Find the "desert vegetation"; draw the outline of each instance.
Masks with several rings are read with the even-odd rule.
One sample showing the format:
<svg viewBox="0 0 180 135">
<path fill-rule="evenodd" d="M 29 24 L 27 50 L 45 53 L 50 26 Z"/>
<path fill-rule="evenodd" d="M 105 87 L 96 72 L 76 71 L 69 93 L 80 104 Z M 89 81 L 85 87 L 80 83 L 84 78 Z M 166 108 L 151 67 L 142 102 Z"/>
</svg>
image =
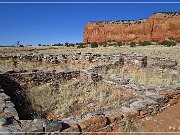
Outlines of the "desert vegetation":
<svg viewBox="0 0 180 135">
<path fill-rule="evenodd" d="M 33 89 L 29 91 L 29 97 L 33 107 L 34 108 L 40 112 L 49 113 L 47 112 L 52 112 L 65 118 L 72 115 L 83 114 L 90 112 L 104 111 L 107 110 L 120 108 L 123 101 L 123 100 L 118 98 L 109 91 L 108 86 L 107 88 L 103 82 L 99 82 L 96 84 L 88 82 L 85 80 L 80 79 L 80 80 L 75 79 L 64 83 L 62 82 L 57 82 L 55 83 L 59 86 L 58 87 L 54 87 L 49 84 L 44 85 L 37 88 L 31 88 Z"/>
<path fill-rule="evenodd" d="M 116 67 L 111 69 L 107 72 L 102 73 L 107 76 L 114 75 L 112 74 L 122 76 L 126 78 L 131 78 L 131 81 L 135 83 L 141 84 L 147 86 L 156 87 L 160 87 L 164 86 L 173 85 L 180 81 L 180 78 L 178 73 L 174 74 L 173 73 L 169 73 L 169 71 L 164 71 L 152 68 L 144 69 L 136 69 L 125 67 Z"/>
</svg>

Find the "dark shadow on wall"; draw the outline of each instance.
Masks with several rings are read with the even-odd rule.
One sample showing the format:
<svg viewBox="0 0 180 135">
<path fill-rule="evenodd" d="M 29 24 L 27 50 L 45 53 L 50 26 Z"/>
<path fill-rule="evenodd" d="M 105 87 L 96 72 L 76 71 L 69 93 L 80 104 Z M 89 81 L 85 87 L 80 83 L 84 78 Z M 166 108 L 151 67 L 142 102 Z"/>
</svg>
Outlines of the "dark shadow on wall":
<svg viewBox="0 0 180 135">
<path fill-rule="evenodd" d="M 21 87 L 19 83 L 18 83 L 14 80 L 8 75 L 7 74 L 3 74 L 1 75 L 0 76 L 0 85 L 1 87 L 4 91 L 6 95 L 10 96 L 11 100 L 14 103 L 15 107 L 16 111 L 17 109 L 18 115 L 20 120 L 30 120 L 34 118 L 34 111 L 31 107 L 30 101 L 29 103 L 28 100 L 26 92 L 27 90 Z"/>
</svg>

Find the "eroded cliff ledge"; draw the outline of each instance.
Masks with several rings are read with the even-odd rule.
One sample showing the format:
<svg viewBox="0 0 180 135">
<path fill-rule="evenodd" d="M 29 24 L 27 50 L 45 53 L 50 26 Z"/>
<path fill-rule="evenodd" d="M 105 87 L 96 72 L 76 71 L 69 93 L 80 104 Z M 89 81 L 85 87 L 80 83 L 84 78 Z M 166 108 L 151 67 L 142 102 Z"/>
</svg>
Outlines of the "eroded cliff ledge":
<svg viewBox="0 0 180 135">
<path fill-rule="evenodd" d="M 85 26 L 83 36 L 83 41 L 84 43 L 91 42 L 97 42 L 118 41 L 127 41 L 125 42 L 132 41 L 161 41 L 170 38 L 177 40 L 180 40 L 180 12 L 157 12 L 159 13 L 155 13 L 147 19 L 141 20 L 135 20 L 137 21 L 131 20 L 111 21 L 90 22 Z"/>
</svg>

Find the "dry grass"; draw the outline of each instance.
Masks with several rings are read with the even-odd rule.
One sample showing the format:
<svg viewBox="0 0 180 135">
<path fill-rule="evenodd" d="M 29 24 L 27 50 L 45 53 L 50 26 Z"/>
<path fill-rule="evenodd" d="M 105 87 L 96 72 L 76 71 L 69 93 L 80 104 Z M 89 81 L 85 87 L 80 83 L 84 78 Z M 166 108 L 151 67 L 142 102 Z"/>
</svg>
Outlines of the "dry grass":
<svg viewBox="0 0 180 135">
<path fill-rule="evenodd" d="M 27 70 L 37 69 L 46 71 L 47 70 L 56 70 L 58 72 L 70 69 L 77 68 L 87 68 L 91 66 L 100 64 L 102 62 L 95 62 L 91 63 L 85 62 L 87 63 L 83 62 L 69 62 L 61 64 L 60 63 L 58 64 L 54 64 L 42 62 L 24 61 L 18 61 L 17 68 Z M 0 60 L 0 71 L 6 71 L 10 70 L 14 68 L 12 60 Z"/>
<path fill-rule="evenodd" d="M 168 71 L 164 71 L 158 70 L 154 68 L 143 68 L 145 69 L 129 68 L 125 69 L 124 67 L 117 67 L 112 69 L 111 69 L 106 72 L 103 73 L 105 77 L 106 76 L 111 76 L 113 74 L 123 77 L 131 78 L 130 79 L 131 81 L 136 83 L 138 84 L 142 84 L 148 86 L 158 87 L 163 86 L 173 85 L 178 82 L 180 81 L 180 76 L 176 74 L 172 74 Z"/>
<path fill-rule="evenodd" d="M 106 54 L 112 54 L 121 53 L 125 53 L 129 54 L 130 53 L 134 53 L 146 55 L 149 57 L 163 57 L 178 60 L 178 63 L 180 63 L 180 46 L 179 44 L 173 47 L 166 47 L 158 45 L 141 46 L 133 47 L 126 46 L 116 47 L 112 46 L 108 47 L 88 48 L 83 48 L 79 49 L 75 47 L 35 47 L 14 48 L 10 47 L 6 47 L 0 48 L 0 54 L 8 54 L 6 55 L 21 54 L 36 53 L 50 54 L 48 53 L 55 54 L 69 53 L 78 52 L 88 52 Z"/>
<path fill-rule="evenodd" d="M 88 112 L 101 111 L 111 109 L 119 108 L 121 107 L 122 99 L 118 98 L 110 92 L 110 91 L 103 82 L 100 82 L 95 85 L 92 83 L 86 81 L 88 80 L 83 80 L 79 79 L 81 80 L 72 80 L 65 83 L 60 83 L 59 81 L 59 87 L 58 89 L 54 89 L 49 85 L 48 84 L 40 87 L 32 89 L 29 93 L 29 97 L 32 103 L 33 107 L 34 108 L 39 111 L 48 112 L 52 112 L 56 114 L 60 115 L 63 117 L 65 117 L 77 114 L 83 114 Z"/>
<path fill-rule="evenodd" d="M 28 70 L 35 68 L 45 70 L 52 70 L 55 68 L 51 65 L 47 64 L 43 64 L 39 62 L 25 61 L 19 61 L 17 65 L 17 68 L 21 69 Z M 0 60 L 0 69 L 1 71 L 5 71 L 12 70 L 14 68 L 12 60 Z"/>
</svg>

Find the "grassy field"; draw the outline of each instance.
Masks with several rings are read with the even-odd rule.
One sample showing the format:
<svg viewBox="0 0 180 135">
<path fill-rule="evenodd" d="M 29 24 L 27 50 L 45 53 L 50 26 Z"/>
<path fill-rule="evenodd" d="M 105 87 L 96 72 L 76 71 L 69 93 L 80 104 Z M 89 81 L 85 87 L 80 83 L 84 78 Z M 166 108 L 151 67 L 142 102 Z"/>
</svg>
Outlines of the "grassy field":
<svg viewBox="0 0 180 135">
<path fill-rule="evenodd" d="M 83 52 L 88 52 L 106 54 L 110 54 L 125 53 L 129 54 L 134 53 L 142 55 L 146 55 L 149 57 L 161 57 L 173 59 L 178 60 L 178 63 L 180 63 L 180 46 L 179 44 L 173 47 L 167 47 L 159 45 L 140 46 L 133 47 L 125 46 L 117 47 L 111 46 L 107 47 L 89 48 L 83 48 L 79 49 L 75 47 L 63 47 L 65 46 L 57 47 L 53 47 L 55 46 L 49 47 L 23 47 L 19 48 L 11 47 L 4 47 L 0 48 L 0 54 L 5 54 L 9 55 L 18 54 L 18 55 L 23 54 L 34 53 L 41 54 L 39 53 L 48 54 L 60 54 L 64 53 Z"/>
<path fill-rule="evenodd" d="M 18 61 L 17 67 L 20 69 L 23 69 L 28 71 L 29 69 L 29 71 L 33 69 L 37 69 L 47 71 L 51 70 L 49 71 L 56 70 L 58 72 L 67 70 L 77 68 L 87 68 L 94 65 L 100 64 L 101 63 L 97 61 L 97 62 L 88 63 L 80 62 L 69 62 L 61 64 L 52 64 L 43 62 L 23 61 Z M 0 71 L 5 71 L 12 70 L 14 68 L 12 60 L 0 60 Z"/>
<path fill-rule="evenodd" d="M 141 69 L 131 68 L 127 68 L 127 69 L 123 67 L 116 67 L 111 69 L 106 72 L 102 73 L 103 75 L 107 77 L 113 75 L 111 74 L 117 75 L 123 77 L 130 78 L 131 82 L 133 82 L 139 84 L 146 85 L 144 86 L 159 87 L 164 86 L 173 85 L 180 81 L 180 76 L 177 74 L 172 74 L 168 71 L 162 71 L 155 68 L 147 68 Z"/>
</svg>

